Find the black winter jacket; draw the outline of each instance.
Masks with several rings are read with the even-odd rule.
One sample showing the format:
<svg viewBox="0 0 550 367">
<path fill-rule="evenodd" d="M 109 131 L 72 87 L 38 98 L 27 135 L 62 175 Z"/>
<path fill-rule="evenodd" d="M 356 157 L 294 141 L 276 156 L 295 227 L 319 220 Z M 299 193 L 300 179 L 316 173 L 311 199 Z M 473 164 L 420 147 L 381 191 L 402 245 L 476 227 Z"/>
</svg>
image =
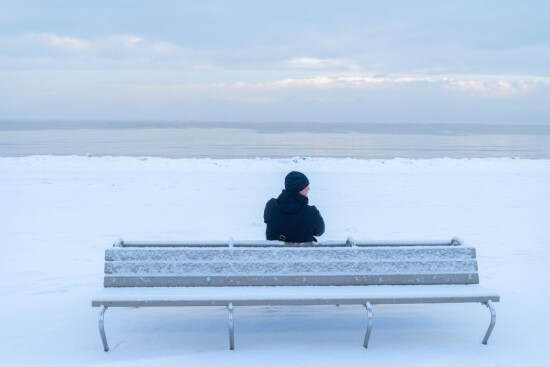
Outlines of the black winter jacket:
<svg viewBox="0 0 550 367">
<path fill-rule="evenodd" d="M 279 235 L 286 235 L 286 242 L 316 242 L 315 236 L 321 236 L 325 230 L 325 225 L 322 216 L 315 206 L 308 206 L 308 198 L 296 192 L 292 192 L 283 190 L 277 199 L 273 198 L 267 202 L 264 212 L 264 221 L 267 225 L 266 232 L 266 236 L 267 240 L 280 240 Z M 294 220 L 294 225 L 289 224 Z M 297 218 L 295 216 L 298 211 Z"/>
</svg>

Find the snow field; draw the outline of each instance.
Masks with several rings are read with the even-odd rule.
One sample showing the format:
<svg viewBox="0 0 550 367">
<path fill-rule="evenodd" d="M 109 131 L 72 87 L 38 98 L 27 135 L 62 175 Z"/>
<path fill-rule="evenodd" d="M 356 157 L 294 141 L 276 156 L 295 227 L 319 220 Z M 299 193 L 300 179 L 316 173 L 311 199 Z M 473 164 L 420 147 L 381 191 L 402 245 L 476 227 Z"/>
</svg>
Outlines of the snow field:
<svg viewBox="0 0 550 367">
<path fill-rule="evenodd" d="M 234 160 L 137 158 L 119 157 L 34 156 L 17 158 L 0 158 L 0 235 L 2 239 L 0 301 L 3 316 L 0 320 L 0 361 L 1 365 L 81 366 L 217 365 L 234 366 L 325 366 L 379 363 L 386 365 L 460 366 L 471 365 L 508 366 L 518 365 L 545 366 L 550 340 L 544 326 L 548 325 L 550 236 L 547 213 L 550 206 L 550 160 L 491 159 L 367 160 L 314 158 Z M 310 203 L 319 207 L 328 228 L 322 240 L 343 240 L 348 236 L 364 240 L 439 239 L 458 235 L 477 250 L 481 284 L 500 292 L 501 302 L 497 304 L 497 324 L 487 347 L 479 344 L 489 321 L 489 312 L 478 304 L 377 306 L 374 310 L 374 327 L 368 351 L 361 346 L 366 324 L 366 311 L 360 307 L 245 307 L 235 309 L 236 351 L 230 352 L 227 343 L 227 314 L 223 308 L 108 309 L 105 327 L 113 350 L 104 354 L 97 330 L 97 310 L 90 307 L 91 296 L 102 286 L 104 250 L 117 239 L 178 240 L 263 239 L 265 227 L 262 218 L 265 201 L 281 192 L 284 175 L 292 169 L 308 174 L 311 184 Z"/>
</svg>

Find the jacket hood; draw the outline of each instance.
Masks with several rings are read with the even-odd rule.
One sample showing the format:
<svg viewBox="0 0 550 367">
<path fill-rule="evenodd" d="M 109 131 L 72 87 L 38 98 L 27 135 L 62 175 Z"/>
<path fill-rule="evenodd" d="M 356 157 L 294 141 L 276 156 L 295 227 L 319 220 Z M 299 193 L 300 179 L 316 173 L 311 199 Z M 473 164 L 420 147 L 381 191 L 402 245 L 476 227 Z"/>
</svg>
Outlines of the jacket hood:
<svg viewBox="0 0 550 367">
<path fill-rule="evenodd" d="M 283 190 L 276 200 L 276 205 L 282 212 L 292 214 L 297 212 L 304 206 L 308 205 L 308 198 L 302 195 L 297 192 L 290 192 L 292 191 Z"/>
</svg>

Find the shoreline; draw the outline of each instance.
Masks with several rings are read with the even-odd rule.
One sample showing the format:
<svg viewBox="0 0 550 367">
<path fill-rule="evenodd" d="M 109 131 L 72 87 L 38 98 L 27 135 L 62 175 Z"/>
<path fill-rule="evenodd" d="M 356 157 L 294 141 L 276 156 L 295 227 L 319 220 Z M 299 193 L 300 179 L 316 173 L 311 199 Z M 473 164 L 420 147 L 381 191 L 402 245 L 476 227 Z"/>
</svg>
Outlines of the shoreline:
<svg viewBox="0 0 550 367">
<path fill-rule="evenodd" d="M 101 155 L 89 154 L 85 155 L 71 154 L 30 154 L 28 155 L 11 155 L 13 156 L 0 155 L 0 159 L 50 158 L 72 158 L 95 159 L 130 159 L 143 161 L 150 160 L 165 160 L 182 161 L 186 160 L 193 161 L 289 161 L 297 162 L 302 161 L 329 160 L 349 161 L 372 162 L 403 161 L 439 161 L 443 160 L 456 161 L 482 161 L 493 160 L 497 161 L 504 160 L 529 161 L 550 161 L 550 157 L 536 158 L 526 158 L 514 156 L 490 157 L 434 157 L 422 158 L 402 157 L 380 158 L 346 157 L 322 156 L 291 156 L 269 157 L 262 156 L 252 157 L 210 157 L 206 156 L 194 157 L 175 157 L 142 155 Z"/>
</svg>

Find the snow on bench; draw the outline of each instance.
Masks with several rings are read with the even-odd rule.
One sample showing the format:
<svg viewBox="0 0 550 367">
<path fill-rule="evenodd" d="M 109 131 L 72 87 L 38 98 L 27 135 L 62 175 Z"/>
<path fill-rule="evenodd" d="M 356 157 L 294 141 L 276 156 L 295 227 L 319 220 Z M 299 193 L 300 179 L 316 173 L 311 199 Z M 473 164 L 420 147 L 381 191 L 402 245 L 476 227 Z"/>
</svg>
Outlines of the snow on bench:
<svg viewBox="0 0 550 367">
<path fill-rule="evenodd" d="M 214 241 L 148 242 L 139 241 L 125 242 L 121 240 L 105 252 L 105 265 L 104 290 L 92 300 L 92 307 L 100 307 L 99 329 L 105 351 L 109 350 L 104 328 L 104 312 L 109 307 L 226 306 L 229 314 L 230 349 L 234 349 L 233 312 L 235 306 L 357 304 L 367 307 L 367 329 L 363 344 L 367 348 L 372 326 L 372 304 L 446 303 L 478 302 L 487 306 L 491 313 L 491 322 L 483 340 L 486 345 L 495 323 L 496 315 L 492 302 L 499 302 L 499 295 L 479 285 L 478 271 L 475 248 L 464 246 L 460 240 L 423 242 L 419 241 L 400 242 L 332 241 L 318 243 L 292 244 L 275 241 L 234 241 L 230 238 L 229 242 Z"/>
</svg>

